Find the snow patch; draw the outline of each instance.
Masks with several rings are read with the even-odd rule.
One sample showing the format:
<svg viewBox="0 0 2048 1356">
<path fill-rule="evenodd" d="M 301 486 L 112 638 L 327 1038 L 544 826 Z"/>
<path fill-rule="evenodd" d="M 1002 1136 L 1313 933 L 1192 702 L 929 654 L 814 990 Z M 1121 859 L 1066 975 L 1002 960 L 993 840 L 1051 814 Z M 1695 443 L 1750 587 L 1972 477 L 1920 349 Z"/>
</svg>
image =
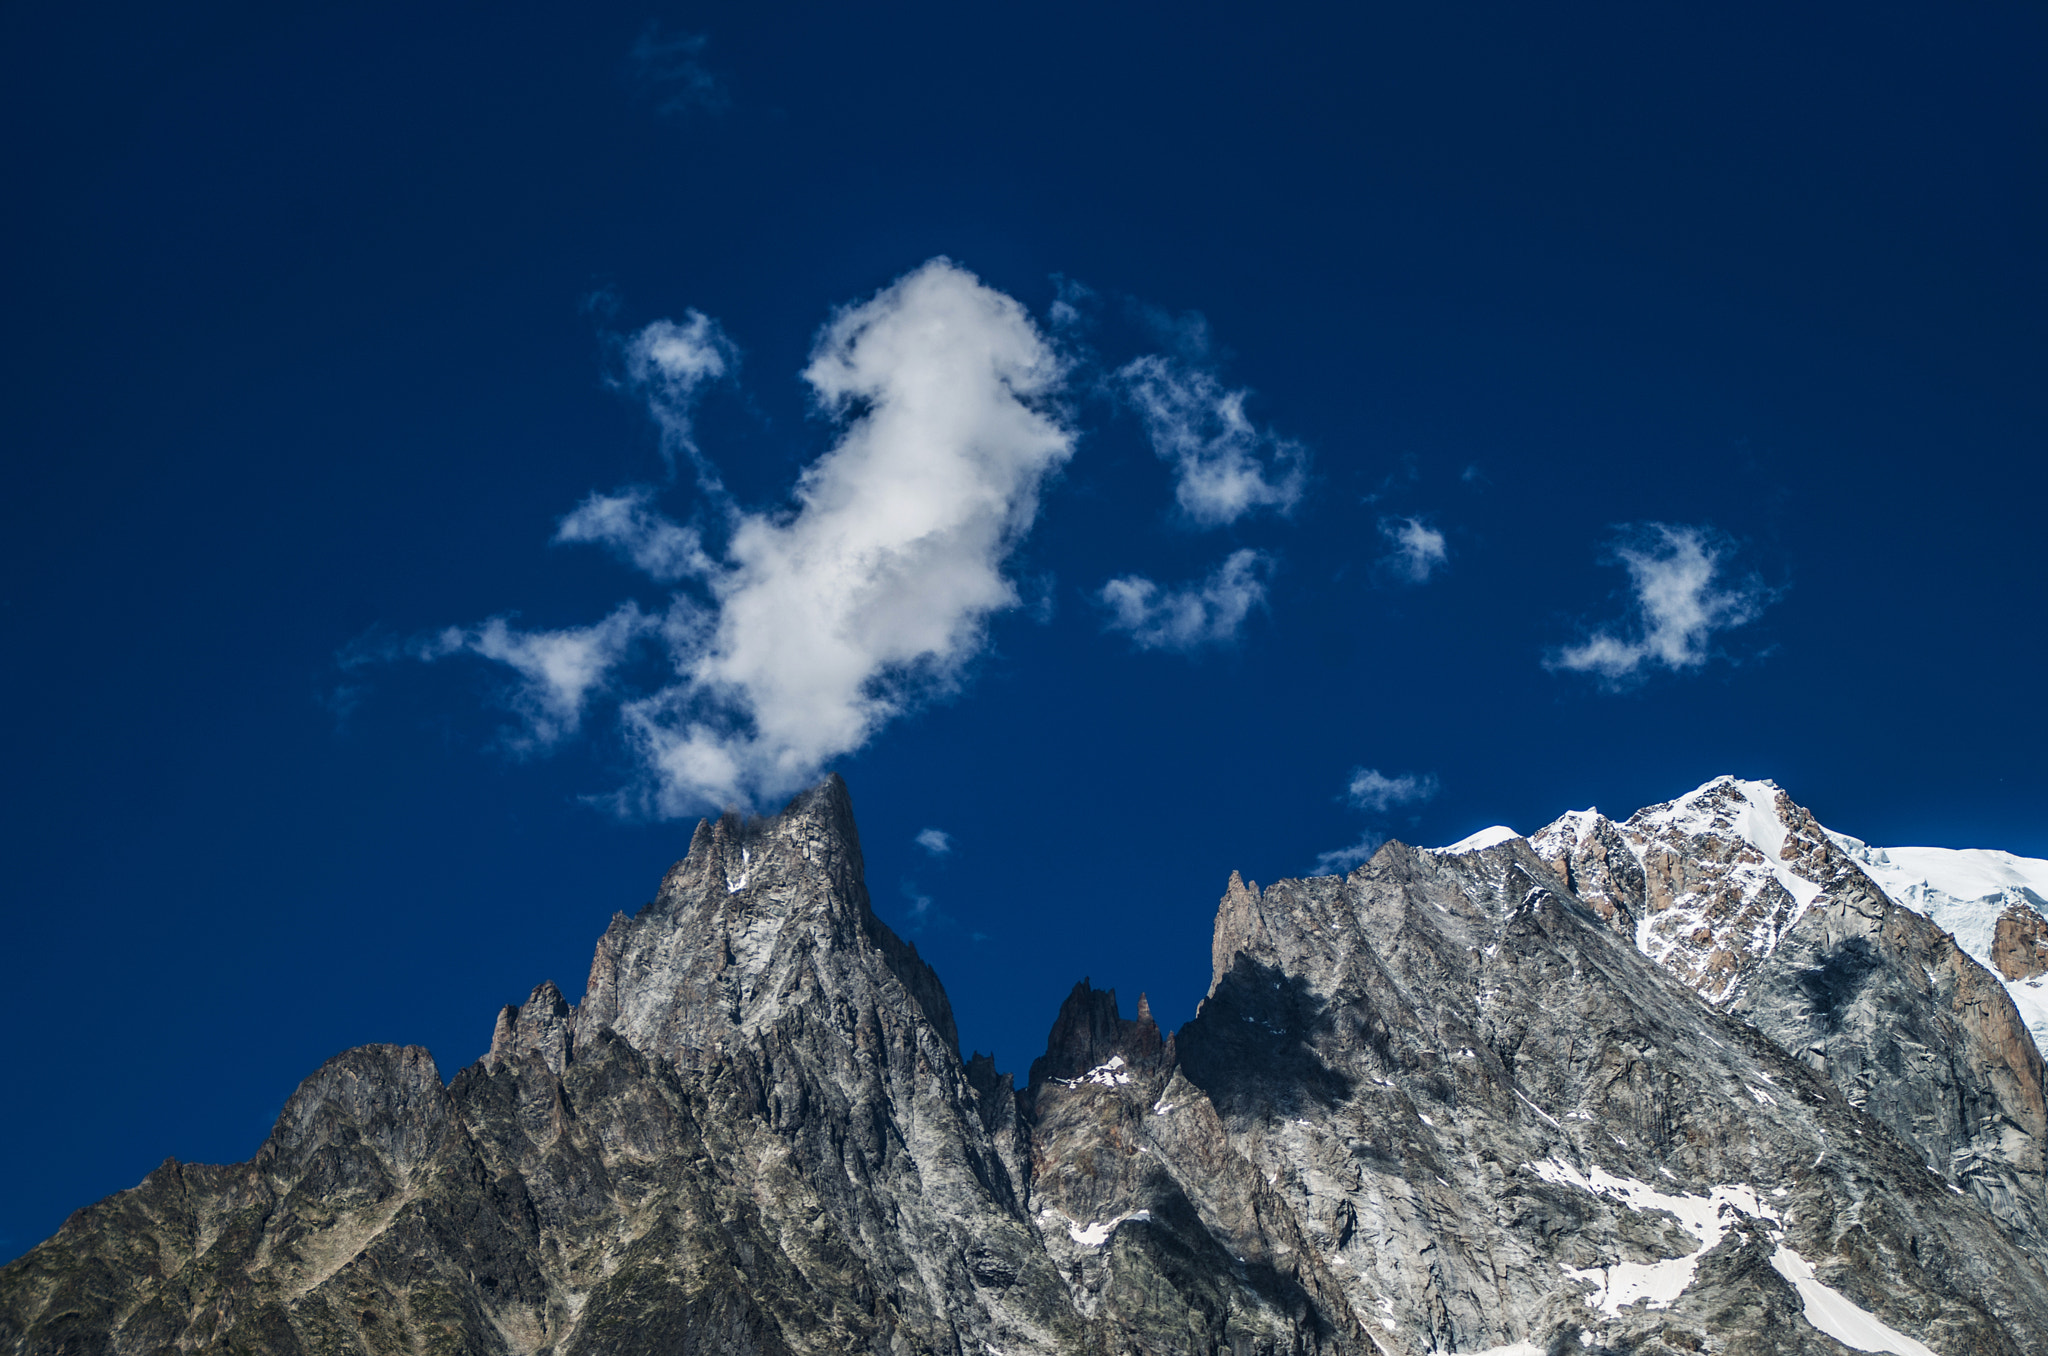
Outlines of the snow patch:
<svg viewBox="0 0 2048 1356">
<path fill-rule="evenodd" d="M 1148 1222 L 1152 1219 L 1149 1210 L 1136 1210 L 1110 1220 L 1083 1224 L 1061 1216 L 1071 1239 L 1077 1244 L 1089 1247 L 1099 1247 L 1105 1244 L 1120 1225 L 1126 1222 Z M 1055 1213 L 1049 1209 L 1043 1213 Z"/>
<path fill-rule="evenodd" d="M 1798 1254 L 1781 1244 L 1771 1258 L 1771 1265 L 1799 1292 L 1806 1318 L 1812 1326 L 1846 1346 L 1862 1351 L 1891 1353 L 1895 1356 L 1937 1356 L 1929 1347 L 1895 1329 L 1816 1278 L 1812 1266 Z"/>
<path fill-rule="evenodd" d="M 1131 1083 L 1131 1078 L 1125 1070 L 1127 1066 L 1122 1056 L 1118 1055 L 1073 1079 L 1054 1079 L 1049 1081 L 1071 1088 L 1086 1084 L 1112 1087 Z"/>
<path fill-rule="evenodd" d="M 1593 1268 L 1560 1268 L 1572 1279 L 1593 1284 L 1585 1304 L 1614 1317 L 1626 1306 L 1640 1302 L 1652 1309 L 1668 1308 L 1693 1281 L 1700 1258 L 1720 1241 L 1729 1227 L 1726 1217 L 1729 1212 L 1774 1221 L 1779 1217 L 1750 1187 L 1732 1184 L 1712 1186 L 1707 1196 L 1669 1194 L 1639 1180 L 1616 1176 L 1595 1165 L 1586 1174 L 1554 1157 L 1541 1164 L 1524 1164 L 1526 1169 L 1552 1184 L 1572 1186 L 1594 1195 L 1617 1201 L 1633 1211 L 1667 1211 L 1700 1243 L 1687 1256 L 1648 1263 L 1620 1262 Z"/>
<path fill-rule="evenodd" d="M 1584 1173 L 1554 1157 L 1541 1164 L 1524 1164 L 1525 1169 L 1553 1184 L 1568 1185 L 1623 1204 L 1635 1211 L 1666 1210 L 1701 1242 L 1690 1256 L 1651 1263 L 1615 1263 L 1603 1268 L 1561 1268 L 1569 1277 L 1595 1285 L 1585 1303 L 1613 1317 L 1629 1304 L 1644 1302 L 1649 1309 L 1667 1308 L 1692 1281 L 1699 1260 L 1725 1237 L 1730 1212 L 1766 1221 L 1776 1231 L 1783 1220 L 1749 1185 L 1713 1185 L 1706 1196 L 1667 1194 L 1637 1180 L 1615 1176 L 1596 1165 Z M 1898 1356 L 1937 1356 L 1929 1347 L 1895 1329 L 1818 1279 L 1810 1262 L 1780 1241 L 1770 1263 L 1799 1293 L 1806 1319 L 1813 1327 L 1854 1350 Z"/>
</svg>

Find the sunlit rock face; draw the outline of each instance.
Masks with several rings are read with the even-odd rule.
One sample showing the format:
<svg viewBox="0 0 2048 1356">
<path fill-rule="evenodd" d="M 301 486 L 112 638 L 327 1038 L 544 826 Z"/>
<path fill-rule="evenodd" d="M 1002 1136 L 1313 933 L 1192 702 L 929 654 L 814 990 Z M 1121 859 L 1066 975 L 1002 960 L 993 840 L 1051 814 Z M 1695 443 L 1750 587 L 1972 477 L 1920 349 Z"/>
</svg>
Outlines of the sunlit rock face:
<svg viewBox="0 0 2048 1356">
<path fill-rule="evenodd" d="M 2042 1060 L 2012 990 L 1990 971 L 1997 943 L 1989 927 L 1970 953 L 1940 922 L 1956 923 L 1963 910 L 1922 882 L 1906 889 L 1903 870 L 1886 853 L 1827 830 L 1774 784 L 1722 777 L 1672 802 L 1645 808 L 1618 825 L 1590 810 L 1567 815 L 1530 836 L 1531 845 L 1583 898 L 1610 899 L 1634 921 L 1636 946 L 1710 1001 L 1749 1022 L 1914 1146 L 1934 1172 L 1978 1198 L 2039 1256 L 2048 1257 L 2048 1177 L 2043 1174 L 2048 1125 Z M 1999 898 L 2009 915 L 2007 956 L 2017 959 L 2037 924 L 2048 936 L 2048 921 L 2022 899 Z M 1941 850 L 1901 849 L 1905 857 Z"/>
<path fill-rule="evenodd" d="M 850 799 L 834 778 L 769 819 L 706 821 L 650 905 L 605 932 L 580 1006 L 547 983 L 499 1015 L 488 1055 L 445 1086 L 424 1051 L 383 1045 L 342 1054 L 307 1079 L 252 1162 L 226 1168 L 170 1163 L 0 1272 L 0 1351 L 354 1353 L 954 1353 L 1779 1352 L 2020 1353 L 2048 1349 L 2048 1281 L 2038 1237 L 2039 1058 L 1999 979 L 1871 881 L 1850 853 L 1773 787 L 1722 782 L 1618 824 L 1584 811 L 1525 841 L 1502 832 L 1436 853 L 1391 843 L 1350 876 L 1227 886 L 1215 924 L 1211 989 L 1194 1020 L 1170 1035 L 1083 980 L 1063 1005 L 1021 1091 L 984 1056 L 963 1060 L 938 976 L 869 909 Z"/>
</svg>

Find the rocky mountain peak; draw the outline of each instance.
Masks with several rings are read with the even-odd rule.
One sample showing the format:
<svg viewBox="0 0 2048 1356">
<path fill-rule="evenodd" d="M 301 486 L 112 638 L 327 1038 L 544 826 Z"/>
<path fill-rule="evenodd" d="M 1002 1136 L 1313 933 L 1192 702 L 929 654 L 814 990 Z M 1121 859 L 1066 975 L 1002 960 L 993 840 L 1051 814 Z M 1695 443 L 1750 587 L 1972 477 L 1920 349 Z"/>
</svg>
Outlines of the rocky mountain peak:
<svg viewBox="0 0 2048 1356">
<path fill-rule="evenodd" d="M 533 1054 L 558 1076 L 573 1057 L 573 1009 L 552 980 L 538 984 L 524 1004 L 505 1006 L 499 1015 L 484 1063 L 493 1070 L 510 1065 Z"/>
<path fill-rule="evenodd" d="M 655 902 L 632 918 L 616 917 L 597 947 L 576 1029 L 579 1040 L 609 1026 L 645 1051 L 689 1063 L 715 1058 L 737 1034 L 755 1029 L 828 992 L 860 989 L 886 973 L 904 987 L 947 1044 L 957 1047 L 957 1030 L 942 987 L 912 945 L 899 938 L 872 913 L 849 793 L 836 773 L 794 799 L 776 816 L 747 819 L 733 813 L 697 824 L 687 856 L 668 871 Z"/>
<path fill-rule="evenodd" d="M 1163 1038 L 1143 994 L 1133 1019 L 1122 1019 L 1114 990 L 1095 990 L 1084 977 L 1064 1001 L 1050 1033 L 1045 1054 L 1031 1064 L 1028 1079 L 1029 1094 L 1034 1097 L 1048 1081 L 1072 1081 L 1076 1079 L 1129 1077 L 1132 1072 L 1152 1073 L 1171 1062 L 1171 1040 Z"/>
</svg>

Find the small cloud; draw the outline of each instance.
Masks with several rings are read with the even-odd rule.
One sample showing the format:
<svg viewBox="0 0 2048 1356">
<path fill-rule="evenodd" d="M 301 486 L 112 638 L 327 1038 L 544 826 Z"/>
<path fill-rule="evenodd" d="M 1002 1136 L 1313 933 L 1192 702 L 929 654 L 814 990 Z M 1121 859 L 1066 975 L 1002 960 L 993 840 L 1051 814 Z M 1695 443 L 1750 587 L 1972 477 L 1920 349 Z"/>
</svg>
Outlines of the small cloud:
<svg viewBox="0 0 2048 1356">
<path fill-rule="evenodd" d="M 1262 576 L 1270 572 L 1271 560 L 1256 550 L 1242 549 L 1229 556 L 1205 581 L 1175 589 L 1163 589 L 1151 579 L 1134 575 L 1110 580 L 1100 591 L 1099 600 L 1111 610 L 1108 629 L 1128 633 L 1138 648 L 1187 652 L 1205 646 L 1234 642 L 1253 608 L 1264 604 L 1267 590 Z"/>
<path fill-rule="evenodd" d="M 465 652 L 506 665 L 518 675 L 519 681 L 508 702 L 525 721 L 525 732 L 508 738 L 508 746 L 518 753 L 540 751 L 578 732 L 586 701 L 605 686 L 609 673 L 623 660 L 634 641 L 658 625 L 629 600 L 603 620 L 591 626 L 539 631 L 517 631 L 501 616 L 473 628 L 449 627 L 431 640 L 413 647 L 414 657 L 430 662 Z"/>
<path fill-rule="evenodd" d="M 1374 769 L 1354 768 L 1345 797 L 1355 807 L 1372 812 L 1382 812 L 1399 805 L 1421 802 L 1433 798 L 1440 786 L 1434 774 L 1403 774 L 1391 778 Z"/>
<path fill-rule="evenodd" d="M 717 568 L 705 551 L 698 531 L 676 524 L 653 507 L 653 492 L 645 487 L 631 487 L 610 495 L 594 494 L 561 520 L 554 541 L 558 543 L 587 543 L 605 546 L 657 581 L 670 582 L 687 577 L 706 577 Z"/>
<path fill-rule="evenodd" d="M 1140 416 L 1155 454 L 1174 466 L 1176 503 L 1189 521 L 1202 528 L 1225 526 L 1263 508 L 1286 515 L 1296 507 L 1306 490 L 1308 451 L 1299 443 L 1253 425 L 1243 410 L 1250 391 L 1226 389 L 1211 371 L 1180 360 L 1152 354 L 1132 361 L 1115 373 L 1115 385 Z"/>
<path fill-rule="evenodd" d="M 1462 483 L 1474 486 L 1482 486 L 1491 483 L 1490 479 L 1475 462 L 1466 466 L 1460 474 L 1459 478 Z"/>
<path fill-rule="evenodd" d="M 1375 769 L 1361 767 L 1353 769 L 1344 797 L 1353 807 L 1379 816 L 1399 806 L 1424 802 L 1434 797 L 1440 787 L 1435 774 L 1406 773 L 1390 777 Z M 1368 829 L 1351 845 L 1318 854 L 1312 874 L 1347 873 L 1371 857 L 1386 840 L 1386 834 L 1375 829 Z"/>
<path fill-rule="evenodd" d="M 1357 842 L 1347 847 L 1324 852 L 1318 855 L 1312 875 L 1347 874 L 1372 856 L 1386 840 L 1385 834 L 1367 830 Z"/>
<path fill-rule="evenodd" d="M 915 835 L 914 843 L 936 858 L 952 854 L 953 846 L 950 836 L 947 832 L 934 828 L 925 828 Z"/>
<path fill-rule="evenodd" d="M 710 40 L 707 34 L 664 33 L 658 21 L 645 28 L 630 50 L 634 81 L 644 95 L 653 101 L 659 113 L 677 115 L 700 111 L 716 114 L 725 111 L 731 101 L 723 85 L 701 60 Z"/>
<path fill-rule="evenodd" d="M 1055 273 L 1051 279 L 1055 288 L 1055 298 L 1048 311 L 1048 320 L 1055 330 L 1066 330 L 1089 322 L 1100 308 L 1101 298 L 1095 290 L 1062 274 Z"/>
<path fill-rule="evenodd" d="M 1777 596 L 1753 576 L 1729 581 L 1725 568 L 1735 549 L 1731 540 L 1707 527 L 1653 524 L 1623 528 L 1612 549 L 1612 559 L 1628 569 L 1632 598 L 1632 615 L 1617 627 L 1597 630 L 1584 642 L 1557 650 L 1545 658 L 1546 668 L 1593 674 L 1611 687 L 1621 687 L 1656 667 L 1678 672 L 1700 669 L 1712 656 L 1711 642 L 1717 633 L 1752 622 Z"/>
<path fill-rule="evenodd" d="M 1415 517 L 1380 519 L 1379 530 L 1394 548 L 1381 561 L 1386 572 L 1408 583 L 1423 584 L 1448 560 L 1446 539 L 1442 531 Z"/>
<path fill-rule="evenodd" d="M 681 324 L 667 319 L 657 319 L 624 341 L 624 386 L 641 394 L 661 433 L 660 451 L 672 475 L 678 451 L 687 457 L 697 470 L 699 481 L 709 492 L 722 493 L 716 473 L 702 455 L 694 439 L 694 413 L 702 388 L 731 374 L 738 366 L 740 351 L 713 319 L 691 308 Z"/>
</svg>

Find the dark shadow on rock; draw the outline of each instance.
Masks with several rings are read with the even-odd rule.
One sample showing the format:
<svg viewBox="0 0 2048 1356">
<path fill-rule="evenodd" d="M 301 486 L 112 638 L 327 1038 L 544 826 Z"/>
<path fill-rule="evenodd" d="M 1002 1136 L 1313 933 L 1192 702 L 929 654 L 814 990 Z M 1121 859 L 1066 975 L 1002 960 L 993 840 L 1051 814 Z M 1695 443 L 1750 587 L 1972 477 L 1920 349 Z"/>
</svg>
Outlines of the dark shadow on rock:
<svg viewBox="0 0 2048 1356">
<path fill-rule="evenodd" d="M 1885 966 L 1885 959 L 1867 937 L 1847 937 L 1820 958 L 1820 964 L 1800 972 L 1798 979 L 1800 990 L 1812 1007 L 1825 1018 L 1827 1030 L 1833 1031 L 1840 1025 L 1841 1014 L 1854 1000 L 1873 973 Z"/>
<path fill-rule="evenodd" d="M 1205 1093 L 1225 1117 L 1293 1109 L 1305 1100 L 1332 1107 L 1350 1099 L 1355 1081 L 1326 1064 L 1317 1053 L 1312 1038 L 1329 1022 L 1325 1004 L 1303 981 L 1239 953 L 1193 1020 L 1174 1036 L 1180 1065 L 1185 1076 Z"/>
</svg>

